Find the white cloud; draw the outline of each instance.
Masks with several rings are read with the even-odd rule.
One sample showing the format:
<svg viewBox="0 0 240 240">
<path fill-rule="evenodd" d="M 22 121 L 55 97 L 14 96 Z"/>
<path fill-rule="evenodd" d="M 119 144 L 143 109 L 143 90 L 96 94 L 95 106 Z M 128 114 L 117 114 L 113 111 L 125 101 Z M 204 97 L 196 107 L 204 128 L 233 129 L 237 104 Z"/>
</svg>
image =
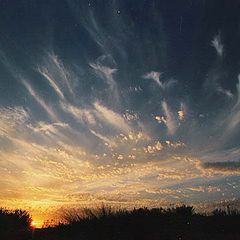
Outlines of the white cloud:
<svg viewBox="0 0 240 240">
<path fill-rule="evenodd" d="M 110 86 L 114 84 L 113 74 L 117 71 L 117 69 L 113 69 L 109 67 L 101 65 L 100 63 L 90 63 L 89 65 L 100 74 L 101 77 L 107 80 L 107 82 Z"/>
<path fill-rule="evenodd" d="M 32 87 L 28 82 L 23 79 L 22 78 L 22 82 L 23 84 L 30 94 L 39 104 L 49 115 L 52 119 L 57 120 L 57 116 L 55 114 L 53 110 L 50 106 L 46 104 L 44 100 L 34 91 Z"/>
<path fill-rule="evenodd" d="M 22 107 L 18 106 L 19 107 L 6 107 L 0 108 L 0 136 L 3 135 L 4 135 L 8 136 L 9 132 L 15 131 L 19 128 L 16 126 L 21 126 L 25 124 L 29 119 L 30 117 L 27 111 Z"/>
<path fill-rule="evenodd" d="M 220 33 L 219 34 L 214 36 L 213 40 L 211 42 L 211 46 L 213 46 L 217 52 L 218 55 L 221 56 L 223 55 L 224 48 L 222 43 Z"/>
<path fill-rule="evenodd" d="M 100 139 L 105 143 L 106 143 L 107 146 L 112 147 L 116 147 L 116 144 L 113 139 L 109 139 L 108 137 L 101 135 L 103 134 L 98 133 L 91 129 L 90 128 L 90 132 L 94 135 Z"/>
<path fill-rule="evenodd" d="M 223 94 L 229 98 L 233 98 L 234 95 L 233 94 L 230 90 L 225 89 L 220 86 L 218 86 L 217 91 Z"/>
<path fill-rule="evenodd" d="M 147 73 L 144 75 L 143 76 L 144 79 L 149 79 L 154 80 L 161 88 L 162 86 L 162 82 L 161 84 L 160 79 L 161 73 L 159 72 L 152 71 L 148 73 Z"/>
<path fill-rule="evenodd" d="M 177 83 L 177 81 L 173 79 L 168 80 L 164 82 L 164 83 L 160 81 L 161 74 L 160 72 L 152 71 L 148 73 L 147 73 L 141 77 L 145 78 L 143 79 L 149 79 L 154 81 L 163 89 L 165 89 L 171 87 L 175 84 Z"/>
<path fill-rule="evenodd" d="M 105 80 L 110 89 L 113 98 L 114 97 L 118 103 L 119 101 L 119 94 L 117 84 L 114 78 L 114 73 L 118 72 L 117 71 L 117 69 L 106 66 L 105 60 L 109 60 L 112 64 L 114 64 L 114 60 L 110 57 L 112 56 L 107 56 L 103 55 L 96 60 L 96 63 L 89 63 L 89 64 L 95 71 L 98 76 L 104 80 Z"/>
<path fill-rule="evenodd" d="M 50 85 L 61 99 L 64 99 L 64 95 L 60 88 L 52 77 L 49 73 L 47 69 L 48 68 L 42 67 L 44 68 L 38 68 L 38 72 L 43 76 L 44 76 L 47 81 L 48 81 Z"/>
<path fill-rule="evenodd" d="M 64 103 L 62 101 L 61 105 L 62 109 L 66 112 L 70 113 L 78 122 L 85 123 L 92 125 L 94 125 L 96 124 L 96 120 L 93 111 L 91 109 L 81 108 L 74 106 L 70 104 Z"/>
<path fill-rule="evenodd" d="M 50 123 L 48 123 L 41 121 L 40 122 L 39 121 L 35 127 L 31 126 L 28 127 L 32 128 L 34 132 L 40 132 L 38 133 L 42 132 L 46 134 L 51 133 L 56 134 L 60 133 L 59 132 L 58 128 L 67 128 L 70 126 L 66 123 L 59 122 L 48 124 Z"/>
<path fill-rule="evenodd" d="M 85 15 L 84 13 L 84 18 L 81 17 L 81 25 L 83 25 L 89 33 L 94 41 L 105 51 L 108 46 L 106 46 L 107 39 L 111 36 L 105 34 L 105 32 L 102 28 L 98 23 L 98 22 L 95 18 L 94 14 L 91 11 L 90 14 L 87 14 L 87 10 Z M 80 13 L 77 13 L 78 16 L 76 17 L 78 18 Z M 76 11 L 76 9 L 73 10 Z"/>
<path fill-rule="evenodd" d="M 94 104 L 94 108 L 95 106 L 97 116 L 102 120 L 110 124 L 116 128 L 117 129 L 119 129 L 126 133 L 130 132 L 131 130 L 130 126 L 127 124 L 125 120 L 121 115 L 102 105 L 98 102 L 95 102 Z"/>
<path fill-rule="evenodd" d="M 166 101 L 162 101 L 162 107 L 164 112 L 166 116 L 166 125 L 168 129 L 169 134 L 174 134 L 177 129 L 177 123 L 175 119 L 174 115 L 170 109 Z"/>
<path fill-rule="evenodd" d="M 67 70 L 63 64 L 54 53 L 48 53 L 48 57 L 45 63 L 46 68 L 47 68 L 49 73 L 51 73 L 54 79 L 58 79 L 62 84 L 66 86 L 69 92 L 73 95 L 74 95 L 73 84 L 74 86 L 74 78 Z"/>
<path fill-rule="evenodd" d="M 240 124 L 240 73 L 238 76 L 238 82 L 236 86 L 237 90 L 237 101 L 235 105 L 234 105 L 228 118 L 227 117 L 228 127 L 227 131 L 228 130 L 232 130 L 237 126 Z"/>
</svg>

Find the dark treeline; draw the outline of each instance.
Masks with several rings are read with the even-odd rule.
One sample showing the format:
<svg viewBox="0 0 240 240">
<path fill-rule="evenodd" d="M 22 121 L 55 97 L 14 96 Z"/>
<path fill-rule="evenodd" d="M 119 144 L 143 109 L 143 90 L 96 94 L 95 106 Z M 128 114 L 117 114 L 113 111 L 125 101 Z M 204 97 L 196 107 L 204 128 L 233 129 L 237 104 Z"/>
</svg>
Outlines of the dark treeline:
<svg viewBox="0 0 240 240">
<path fill-rule="evenodd" d="M 51 226 L 40 229 L 31 229 L 30 224 L 31 217 L 24 211 L 19 210 L 12 212 L 2 210 L 0 213 L 0 239 L 23 240 L 33 239 L 40 240 L 103 240 L 173 240 L 192 240 L 190 239 L 199 240 L 235 240 L 240 239 L 240 211 L 229 209 L 229 207 L 224 210 L 218 209 L 209 214 L 199 214 L 195 213 L 194 208 L 190 206 L 182 206 L 165 209 L 161 208 L 156 208 L 150 209 L 146 208 L 142 208 L 130 210 L 112 210 L 112 208 L 104 206 L 95 210 L 85 209 L 80 212 L 76 211 L 72 211 L 64 212 L 63 216 L 65 223 L 60 223 L 55 226 Z"/>
</svg>

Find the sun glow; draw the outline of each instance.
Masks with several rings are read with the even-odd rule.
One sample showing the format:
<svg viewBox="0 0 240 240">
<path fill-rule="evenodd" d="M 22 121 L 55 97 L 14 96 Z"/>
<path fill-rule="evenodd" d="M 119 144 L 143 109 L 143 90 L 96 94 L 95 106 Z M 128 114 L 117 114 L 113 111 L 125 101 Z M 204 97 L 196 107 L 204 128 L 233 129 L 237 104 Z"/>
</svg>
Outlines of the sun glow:
<svg viewBox="0 0 240 240">
<path fill-rule="evenodd" d="M 31 226 L 35 228 L 37 224 L 36 221 L 32 220 L 31 225 Z"/>
<path fill-rule="evenodd" d="M 43 223 L 41 222 L 43 221 L 32 220 L 31 223 L 31 227 L 34 228 L 41 228 Z"/>
</svg>

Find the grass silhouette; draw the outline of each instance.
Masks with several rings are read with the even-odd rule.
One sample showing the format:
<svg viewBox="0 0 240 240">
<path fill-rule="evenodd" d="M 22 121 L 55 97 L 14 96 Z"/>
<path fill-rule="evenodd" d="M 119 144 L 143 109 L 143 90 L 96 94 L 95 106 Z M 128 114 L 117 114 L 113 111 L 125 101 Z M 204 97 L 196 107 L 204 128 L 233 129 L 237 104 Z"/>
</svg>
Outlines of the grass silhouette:
<svg viewBox="0 0 240 240">
<path fill-rule="evenodd" d="M 197 214 L 192 206 L 181 206 L 164 209 L 165 208 L 152 208 L 154 209 L 143 208 L 128 210 L 119 209 L 115 210 L 110 207 L 105 206 L 95 209 L 82 209 L 81 211 L 73 210 L 66 211 L 61 214 L 65 223 L 60 223 L 55 226 L 50 226 L 40 229 L 35 229 L 34 234 L 29 234 L 30 229 L 30 221 L 31 219 L 26 211 L 18 210 L 12 212 L 4 210 L 0 212 L 1 239 L 9 239 L 13 240 L 18 239 L 28 240 L 32 239 L 41 240 L 91 240 L 96 239 L 103 240 L 170 240 L 174 239 L 181 240 L 189 240 L 193 239 L 200 240 L 223 240 L 235 240 L 240 239 L 240 215 L 239 211 L 230 208 L 214 210 L 211 214 Z M 9 231 L 5 232 L 6 229 L 12 229 L 14 232 Z M 9 237 L 5 234 L 10 233 Z"/>
</svg>

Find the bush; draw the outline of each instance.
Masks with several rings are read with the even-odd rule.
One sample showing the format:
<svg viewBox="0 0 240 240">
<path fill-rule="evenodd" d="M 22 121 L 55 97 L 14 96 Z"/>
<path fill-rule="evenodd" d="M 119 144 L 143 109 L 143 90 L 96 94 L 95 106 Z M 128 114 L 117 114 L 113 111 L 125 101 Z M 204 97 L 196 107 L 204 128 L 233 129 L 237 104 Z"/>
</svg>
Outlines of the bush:
<svg viewBox="0 0 240 240">
<path fill-rule="evenodd" d="M 0 210 L 0 234 L 3 239 L 30 239 L 32 230 L 31 228 L 31 224 L 32 220 L 31 217 L 27 211 L 19 209 L 15 210 L 9 210 L 2 208 Z"/>
</svg>

